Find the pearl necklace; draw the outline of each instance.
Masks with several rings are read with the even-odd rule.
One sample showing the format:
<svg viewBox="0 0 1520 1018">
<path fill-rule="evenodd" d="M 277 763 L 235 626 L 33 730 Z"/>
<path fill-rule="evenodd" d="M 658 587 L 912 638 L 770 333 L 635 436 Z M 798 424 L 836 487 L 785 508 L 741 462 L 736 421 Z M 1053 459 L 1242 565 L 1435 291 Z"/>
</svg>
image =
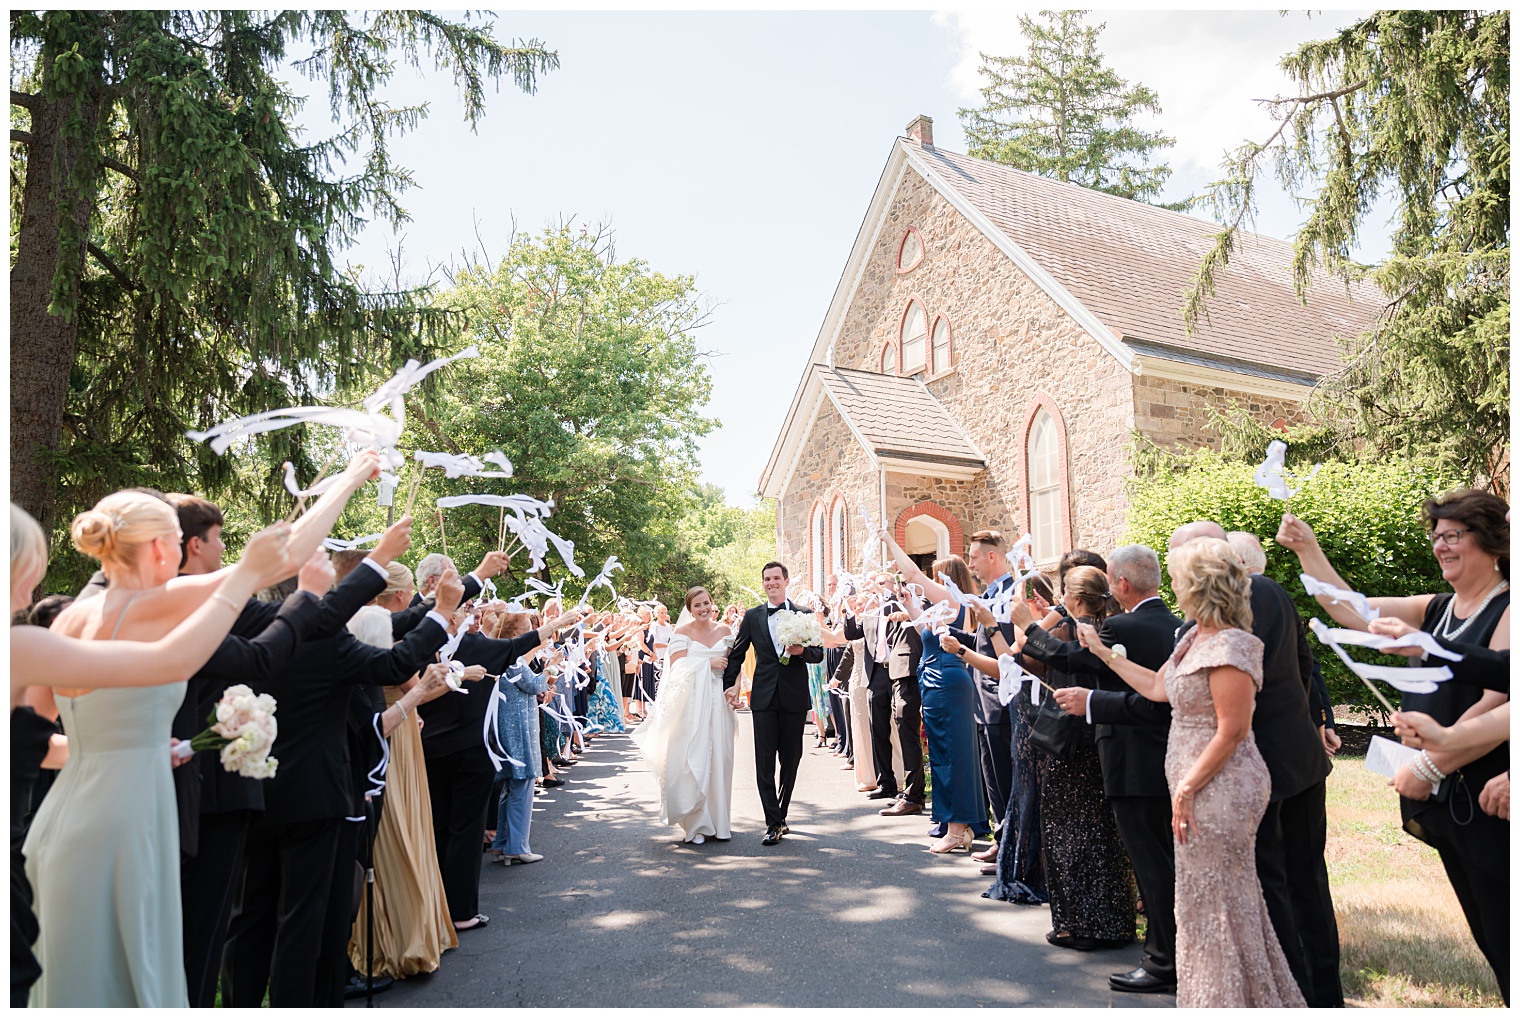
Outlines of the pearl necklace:
<svg viewBox="0 0 1520 1018">
<path fill-rule="evenodd" d="M 1449 601 L 1442 617 L 1436 628 L 1436 633 L 1447 639 L 1454 640 L 1462 634 L 1483 612 L 1494 599 L 1509 586 L 1507 580 L 1501 580 L 1488 594 L 1479 605 L 1455 631 L 1451 631 L 1449 627 L 1452 620 L 1456 595 Z"/>
</svg>

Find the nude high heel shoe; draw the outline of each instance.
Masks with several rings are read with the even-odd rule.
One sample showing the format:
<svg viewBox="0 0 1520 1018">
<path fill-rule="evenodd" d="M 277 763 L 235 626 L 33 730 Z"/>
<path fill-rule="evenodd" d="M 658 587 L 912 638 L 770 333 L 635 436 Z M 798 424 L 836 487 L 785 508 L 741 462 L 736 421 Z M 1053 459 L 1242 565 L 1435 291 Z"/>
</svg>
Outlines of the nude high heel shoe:
<svg viewBox="0 0 1520 1018">
<path fill-rule="evenodd" d="M 946 854 L 961 850 L 969 851 L 973 843 L 974 837 L 969 827 L 962 830 L 958 836 L 948 834 L 930 847 L 931 854 Z"/>
</svg>

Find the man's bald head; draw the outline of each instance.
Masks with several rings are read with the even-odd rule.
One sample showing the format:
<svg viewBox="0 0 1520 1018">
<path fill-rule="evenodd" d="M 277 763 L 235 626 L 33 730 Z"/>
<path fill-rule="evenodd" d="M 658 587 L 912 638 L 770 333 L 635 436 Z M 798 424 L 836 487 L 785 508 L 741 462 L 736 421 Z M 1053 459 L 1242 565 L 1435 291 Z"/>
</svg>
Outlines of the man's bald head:
<svg viewBox="0 0 1520 1018">
<path fill-rule="evenodd" d="M 1220 540 L 1226 540 L 1227 536 L 1224 528 L 1214 521 L 1201 520 L 1185 524 L 1174 531 L 1169 540 L 1168 549 L 1172 550 L 1199 538 L 1216 538 Z"/>
</svg>

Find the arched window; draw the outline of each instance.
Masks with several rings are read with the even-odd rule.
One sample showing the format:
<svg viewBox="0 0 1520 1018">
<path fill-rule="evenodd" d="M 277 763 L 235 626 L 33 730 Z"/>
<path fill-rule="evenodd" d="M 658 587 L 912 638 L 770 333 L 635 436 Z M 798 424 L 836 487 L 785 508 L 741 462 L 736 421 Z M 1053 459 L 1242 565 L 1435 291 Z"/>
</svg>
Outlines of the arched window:
<svg viewBox="0 0 1520 1018">
<path fill-rule="evenodd" d="M 951 355 L 951 335 L 948 320 L 941 315 L 935 322 L 931 338 L 931 352 L 932 369 L 931 373 L 937 375 L 949 370 L 952 362 Z"/>
<path fill-rule="evenodd" d="M 812 572 L 812 586 L 814 590 L 821 593 L 824 589 L 824 578 L 826 574 L 827 551 L 826 544 L 826 509 L 820 501 L 814 508 L 811 531 L 812 552 L 811 556 Z"/>
<path fill-rule="evenodd" d="M 881 353 L 880 371 L 885 374 L 896 374 L 898 367 L 898 356 L 896 342 L 888 341 L 884 346 Z"/>
<path fill-rule="evenodd" d="M 921 305 L 915 300 L 910 302 L 903 317 L 900 335 L 901 361 L 901 370 L 903 374 L 915 374 L 923 371 L 926 367 L 925 358 L 927 343 L 928 323 Z"/>
<path fill-rule="evenodd" d="M 1061 496 L 1060 444 L 1055 422 L 1049 412 L 1042 407 L 1034 415 L 1028 434 L 1027 458 L 1030 530 L 1033 540 L 1033 557 L 1042 564 L 1057 560 L 1062 553 Z"/>
<path fill-rule="evenodd" d="M 910 271 L 922 261 L 925 251 L 921 236 L 915 228 L 909 227 L 905 232 L 900 242 L 897 264 L 897 272 L 904 273 Z"/>
<path fill-rule="evenodd" d="M 831 516 L 831 524 L 832 572 L 846 570 L 847 542 L 847 518 L 844 500 L 840 498 L 835 500 Z"/>
</svg>

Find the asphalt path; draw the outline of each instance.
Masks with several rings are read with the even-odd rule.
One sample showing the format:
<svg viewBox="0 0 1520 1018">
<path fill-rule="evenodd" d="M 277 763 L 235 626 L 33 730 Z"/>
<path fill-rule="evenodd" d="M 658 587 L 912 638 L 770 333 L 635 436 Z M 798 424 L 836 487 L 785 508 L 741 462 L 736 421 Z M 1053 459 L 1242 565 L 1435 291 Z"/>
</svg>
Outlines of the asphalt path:
<svg viewBox="0 0 1520 1018">
<path fill-rule="evenodd" d="M 459 949 L 445 953 L 439 972 L 403 981 L 374 1000 L 378 1007 L 561 1006 L 781 1006 L 785 1007 L 1172 1006 L 1174 996 L 1113 993 L 1106 975 L 1138 965 L 1140 946 L 1084 953 L 1048 946 L 1049 910 L 983 899 L 981 893 L 991 881 L 964 852 L 941 858 L 927 852 L 927 817 L 882 818 L 827 749 L 816 748 L 810 727 L 789 819 L 791 833 L 775 848 L 760 845 L 764 825 L 756 792 L 749 714 L 738 715 L 732 840 L 682 845 L 679 830 L 659 823 L 655 781 L 627 736 L 603 736 L 568 773 L 566 785 L 536 797 L 531 843 L 544 862 L 506 867 L 482 863 L 481 908 L 492 920 L 487 928 L 461 933 Z"/>
</svg>

